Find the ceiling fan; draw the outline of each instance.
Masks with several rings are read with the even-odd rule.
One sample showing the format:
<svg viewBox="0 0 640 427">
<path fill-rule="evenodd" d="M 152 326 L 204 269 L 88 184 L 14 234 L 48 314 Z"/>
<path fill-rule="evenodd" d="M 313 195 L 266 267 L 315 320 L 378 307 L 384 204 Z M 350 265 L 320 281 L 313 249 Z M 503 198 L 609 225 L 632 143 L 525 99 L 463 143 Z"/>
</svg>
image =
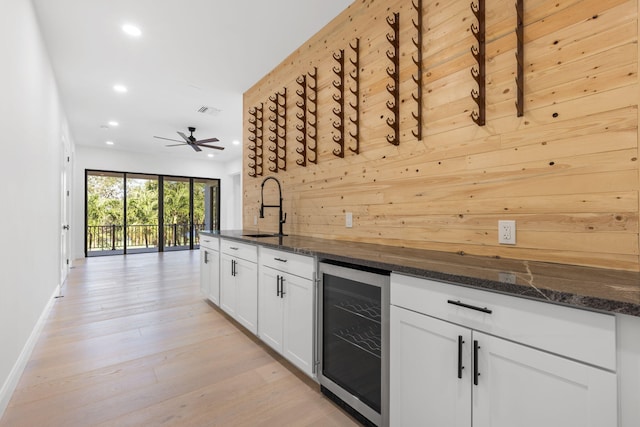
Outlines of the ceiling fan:
<svg viewBox="0 0 640 427">
<path fill-rule="evenodd" d="M 184 145 L 188 145 L 192 147 L 195 151 L 202 151 L 200 147 L 203 147 L 220 150 L 224 150 L 224 147 L 221 146 L 207 145 L 207 143 L 220 141 L 216 138 L 212 138 L 197 140 L 193 135 L 196 129 L 195 127 L 187 127 L 190 133 L 189 137 L 180 131 L 176 132 L 182 137 L 184 141 L 156 136 L 154 138 L 166 140 L 175 142 L 179 142 L 179 144 L 170 144 L 166 146 L 171 147 Z"/>
</svg>

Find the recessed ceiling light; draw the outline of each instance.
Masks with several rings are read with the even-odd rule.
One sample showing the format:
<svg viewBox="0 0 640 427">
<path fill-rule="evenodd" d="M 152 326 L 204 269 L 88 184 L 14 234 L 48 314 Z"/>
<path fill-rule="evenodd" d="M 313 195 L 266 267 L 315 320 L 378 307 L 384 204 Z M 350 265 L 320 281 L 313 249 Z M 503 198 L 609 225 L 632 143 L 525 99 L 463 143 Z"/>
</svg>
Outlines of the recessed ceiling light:
<svg viewBox="0 0 640 427">
<path fill-rule="evenodd" d="M 117 84 L 113 86 L 113 89 L 117 92 L 121 93 L 125 93 L 128 91 L 127 87 L 121 84 Z"/>
<path fill-rule="evenodd" d="M 140 29 L 136 26 L 131 24 L 125 24 L 122 26 L 122 30 L 127 34 L 133 37 L 139 37 L 142 33 Z"/>
<path fill-rule="evenodd" d="M 240 143 L 240 141 L 238 140 L 233 140 L 232 143 L 234 145 L 239 145 Z"/>
<path fill-rule="evenodd" d="M 119 126 L 119 123 L 116 121 L 110 121 L 108 122 L 109 126 L 115 127 Z"/>
<path fill-rule="evenodd" d="M 106 141 L 105 143 L 108 145 L 114 145 L 114 142 L 112 141 Z"/>
<path fill-rule="evenodd" d="M 210 154 L 212 153 L 208 154 L 209 159 L 210 158 L 213 158 L 214 156 L 214 154 Z"/>
</svg>

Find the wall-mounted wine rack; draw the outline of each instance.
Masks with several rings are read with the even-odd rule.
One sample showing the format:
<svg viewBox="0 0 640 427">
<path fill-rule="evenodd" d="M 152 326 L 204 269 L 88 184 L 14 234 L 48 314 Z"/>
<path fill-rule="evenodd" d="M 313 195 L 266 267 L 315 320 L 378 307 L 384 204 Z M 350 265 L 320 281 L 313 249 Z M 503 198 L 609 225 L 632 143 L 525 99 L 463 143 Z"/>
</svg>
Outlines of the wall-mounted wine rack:
<svg viewBox="0 0 640 427">
<path fill-rule="evenodd" d="M 332 82 L 334 87 L 337 91 L 332 96 L 336 104 L 332 111 L 335 116 L 335 118 L 332 123 L 335 130 L 333 137 L 334 142 L 339 146 L 333 150 L 333 154 L 341 158 L 344 158 L 344 131 L 345 123 L 344 84 L 344 49 L 340 49 L 339 51 L 333 53 L 333 57 L 337 64 L 337 65 L 333 67 L 333 71 L 337 78 Z"/>
<path fill-rule="evenodd" d="M 387 50 L 386 54 L 392 65 L 386 68 L 387 73 L 394 83 L 389 83 L 386 87 L 393 99 L 386 101 L 386 107 L 390 110 L 391 116 L 386 118 L 386 122 L 393 132 L 387 136 L 387 141 L 395 146 L 399 145 L 399 138 L 400 134 L 399 129 L 400 120 L 399 116 L 400 98 L 400 69 L 399 62 L 400 58 L 399 45 L 399 24 L 400 16 L 397 12 L 386 18 L 387 22 L 391 28 L 391 32 L 386 35 L 388 41 L 391 45 L 391 49 Z"/>
<path fill-rule="evenodd" d="M 250 143 L 248 147 L 249 151 L 248 157 L 250 158 L 249 169 L 250 167 L 249 176 L 254 177 L 263 176 L 263 105 L 262 103 L 258 106 L 254 107 L 249 110 L 249 138 Z"/>
<path fill-rule="evenodd" d="M 268 168 L 272 172 L 286 171 L 286 138 L 287 134 L 286 125 L 286 99 L 287 89 L 283 88 L 282 92 L 277 92 L 268 98 L 271 102 L 268 108 L 271 112 L 268 120 L 272 123 L 269 127 L 271 134 L 268 139 L 274 144 L 268 148 L 273 154 L 269 159 L 273 165 Z"/>
<path fill-rule="evenodd" d="M 301 134 L 295 137 L 300 146 L 296 148 L 296 152 L 302 157 L 296 160 L 297 165 L 306 167 L 308 163 L 312 163 L 317 164 L 317 68 L 314 67 L 313 71 L 298 77 L 296 81 L 299 87 L 295 92 L 300 99 L 296 102 L 296 106 L 301 110 L 296 113 L 298 121 L 296 128 Z"/>
<path fill-rule="evenodd" d="M 307 161 L 310 163 L 317 164 L 318 159 L 317 152 L 317 125 L 318 121 L 317 98 L 318 94 L 317 77 L 317 67 L 313 67 L 315 68 L 307 74 L 307 151 Z"/>
<path fill-rule="evenodd" d="M 296 79 L 296 83 L 301 87 L 295 91 L 300 99 L 296 102 L 296 106 L 301 110 L 295 114 L 299 122 L 296 125 L 296 129 L 301 133 L 296 138 L 300 146 L 296 148 L 296 152 L 301 155 L 301 158 L 297 159 L 296 163 L 301 166 L 306 166 L 307 162 L 307 77 L 304 73 Z"/>
<path fill-rule="evenodd" d="M 416 112 L 412 112 L 412 116 L 416 122 L 416 130 L 412 130 L 412 133 L 418 141 L 422 141 L 423 105 L 423 92 L 422 88 L 423 84 L 423 38 L 422 33 L 423 29 L 422 0 L 417 0 L 417 2 L 411 2 L 417 14 L 417 19 L 412 20 L 413 25 L 417 33 L 416 37 L 412 39 L 413 43 L 416 48 L 416 54 L 413 58 L 413 61 L 416 67 L 416 74 L 411 76 L 416 85 L 416 89 L 415 93 L 412 93 L 412 97 L 416 103 Z"/>
<path fill-rule="evenodd" d="M 471 47 L 471 52 L 477 64 L 471 68 L 471 73 L 478 86 L 478 89 L 472 89 L 471 96 L 478 108 L 471 113 L 471 117 L 478 126 L 484 126 L 486 122 L 486 89 L 485 38 L 485 0 L 475 0 L 471 5 L 471 9 L 478 23 L 471 23 L 471 31 L 477 42 L 477 48 L 475 44 Z"/>
<path fill-rule="evenodd" d="M 351 93 L 353 101 L 348 102 L 353 114 L 348 117 L 351 124 L 352 131 L 348 132 L 354 143 L 353 147 L 349 146 L 349 150 L 356 154 L 359 154 L 360 144 L 360 131 L 359 127 L 360 123 L 359 101 L 360 87 L 359 79 L 360 73 L 359 67 L 360 55 L 359 51 L 360 39 L 356 38 L 353 45 L 350 42 L 349 46 L 353 54 L 353 56 L 349 58 L 349 60 L 353 69 L 349 73 L 351 83 L 349 90 Z"/>
<path fill-rule="evenodd" d="M 524 20 L 523 22 L 524 14 L 524 0 L 517 0 L 516 5 L 517 24 L 515 32 L 516 32 L 517 45 L 516 52 L 517 71 L 516 78 L 517 98 L 516 102 L 517 116 L 521 118 L 524 114 Z"/>
</svg>

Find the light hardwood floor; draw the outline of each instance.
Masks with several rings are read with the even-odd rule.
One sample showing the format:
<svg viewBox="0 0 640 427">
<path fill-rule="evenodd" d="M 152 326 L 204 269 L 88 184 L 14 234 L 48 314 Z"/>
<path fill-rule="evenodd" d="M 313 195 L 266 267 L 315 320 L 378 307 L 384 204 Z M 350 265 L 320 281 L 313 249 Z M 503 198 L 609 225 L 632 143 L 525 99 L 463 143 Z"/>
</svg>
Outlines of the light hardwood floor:
<svg viewBox="0 0 640 427">
<path fill-rule="evenodd" d="M 186 251 L 96 258 L 81 260 L 71 272 L 63 289 L 64 298 L 57 299 L 21 380 L 0 423 L 0 427 L 35 426 L 352 426 L 359 425 L 339 408 L 319 393 L 318 386 L 207 302 L 199 294 L 199 251 Z"/>
</svg>

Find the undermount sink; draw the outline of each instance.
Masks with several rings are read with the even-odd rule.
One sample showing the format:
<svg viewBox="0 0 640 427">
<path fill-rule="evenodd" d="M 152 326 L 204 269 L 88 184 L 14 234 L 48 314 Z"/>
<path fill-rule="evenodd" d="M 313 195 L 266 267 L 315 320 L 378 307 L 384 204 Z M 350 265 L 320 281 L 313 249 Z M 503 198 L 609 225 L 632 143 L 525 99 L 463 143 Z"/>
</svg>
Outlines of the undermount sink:
<svg viewBox="0 0 640 427">
<path fill-rule="evenodd" d="M 279 235 L 277 234 L 263 234 L 259 233 L 257 234 L 243 234 L 244 237 L 260 238 L 267 237 L 276 237 Z"/>
</svg>

